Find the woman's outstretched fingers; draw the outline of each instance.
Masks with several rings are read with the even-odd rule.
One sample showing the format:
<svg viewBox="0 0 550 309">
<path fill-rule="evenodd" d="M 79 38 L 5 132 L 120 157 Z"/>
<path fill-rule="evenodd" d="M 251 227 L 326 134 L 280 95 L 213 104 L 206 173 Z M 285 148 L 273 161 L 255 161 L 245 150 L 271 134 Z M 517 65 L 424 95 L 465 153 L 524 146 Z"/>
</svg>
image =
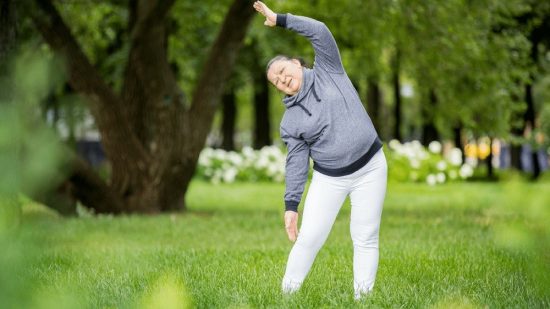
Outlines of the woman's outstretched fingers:
<svg viewBox="0 0 550 309">
<path fill-rule="evenodd" d="M 276 25 L 276 14 L 263 3 L 263 2 L 259 1 L 255 1 L 253 5 L 254 9 L 266 17 L 266 22 L 265 20 L 264 25 L 272 27 Z"/>
</svg>

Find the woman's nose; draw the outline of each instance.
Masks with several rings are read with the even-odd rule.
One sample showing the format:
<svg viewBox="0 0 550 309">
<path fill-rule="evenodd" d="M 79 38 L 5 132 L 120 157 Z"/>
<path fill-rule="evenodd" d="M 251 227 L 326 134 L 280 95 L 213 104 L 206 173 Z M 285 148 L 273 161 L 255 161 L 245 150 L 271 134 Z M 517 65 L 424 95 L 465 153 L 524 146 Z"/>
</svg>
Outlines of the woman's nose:
<svg viewBox="0 0 550 309">
<path fill-rule="evenodd" d="M 284 75 L 286 76 L 283 76 L 283 84 L 287 85 L 287 83 L 289 80 L 288 76 Z"/>
</svg>

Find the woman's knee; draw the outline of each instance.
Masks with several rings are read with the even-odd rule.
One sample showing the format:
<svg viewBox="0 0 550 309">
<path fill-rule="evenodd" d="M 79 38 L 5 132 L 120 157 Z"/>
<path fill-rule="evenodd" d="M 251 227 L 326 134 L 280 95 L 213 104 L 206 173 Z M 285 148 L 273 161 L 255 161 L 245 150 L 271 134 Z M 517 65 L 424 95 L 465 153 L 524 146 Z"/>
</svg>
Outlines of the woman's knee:
<svg viewBox="0 0 550 309">
<path fill-rule="evenodd" d="M 325 239 L 324 235 L 321 235 L 321 233 L 305 232 L 305 231 L 299 233 L 295 244 L 296 245 L 308 250 L 319 250 L 323 244 Z"/>
<path fill-rule="evenodd" d="M 352 221 L 350 225 L 350 232 L 351 236 L 354 246 L 369 247 L 378 247 L 379 231 L 379 226 L 374 224 L 360 224 Z"/>
</svg>

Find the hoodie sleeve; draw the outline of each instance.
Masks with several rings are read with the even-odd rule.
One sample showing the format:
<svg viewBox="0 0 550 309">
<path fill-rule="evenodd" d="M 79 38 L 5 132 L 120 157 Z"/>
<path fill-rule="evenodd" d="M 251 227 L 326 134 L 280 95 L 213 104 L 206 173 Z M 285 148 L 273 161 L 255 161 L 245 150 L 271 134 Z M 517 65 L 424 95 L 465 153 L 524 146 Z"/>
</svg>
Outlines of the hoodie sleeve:
<svg viewBox="0 0 550 309">
<path fill-rule="evenodd" d="M 315 52 L 315 59 L 314 66 L 318 66 L 331 73 L 343 73 L 344 71 L 336 41 L 328 28 L 324 23 L 311 18 L 300 16 L 296 16 L 289 13 L 287 14 L 277 14 L 276 25 L 285 28 L 289 29 L 305 37 L 311 42 Z"/>
<path fill-rule="evenodd" d="M 284 197 L 285 203 L 285 209 L 297 212 L 298 206 L 301 200 L 305 185 L 307 181 L 309 166 L 309 147 L 304 140 L 293 137 L 281 128 L 281 137 L 287 147 L 288 151 L 286 162 L 286 177 L 285 175 L 286 188 Z"/>
</svg>

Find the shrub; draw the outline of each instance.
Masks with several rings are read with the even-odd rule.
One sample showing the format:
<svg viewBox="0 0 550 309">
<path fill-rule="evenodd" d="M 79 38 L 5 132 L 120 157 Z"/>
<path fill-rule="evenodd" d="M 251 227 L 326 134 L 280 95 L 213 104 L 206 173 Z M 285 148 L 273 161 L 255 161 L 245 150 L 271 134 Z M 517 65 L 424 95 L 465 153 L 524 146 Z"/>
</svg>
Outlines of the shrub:
<svg viewBox="0 0 550 309">
<path fill-rule="evenodd" d="M 388 159 L 389 175 L 389 179 L 406 182 L 425 182 L 430 185 L 434 185 L 444 183 L 450 181 L 458 181 L 470 178 L 473 174 L 474 166 L 469 163 L 462 163 L 462 151 L 458 148 L 453 148 L 444 153 L 440 142 L 435 141 L 430 143 L 426 149 L 419 141 L 413 141 L 402 144 L 398 140 L 393 140 L 388 143 L 388 150 L 386 153 Z"/>
<path fill-rule="evenodd" d="M 242 181 L 263 181 L 284 182 L 286 155 L 276 146 L 266 146 L 259 150 L 254 150 L 249 147 L 244 147 L 241 152 L 227 151 L 220 149 L 205 148 L 200 154 L 197 172 L 199 177 L 210 181 L 213 183 L 231 183 L 237 180 Z"/>
</svg>

